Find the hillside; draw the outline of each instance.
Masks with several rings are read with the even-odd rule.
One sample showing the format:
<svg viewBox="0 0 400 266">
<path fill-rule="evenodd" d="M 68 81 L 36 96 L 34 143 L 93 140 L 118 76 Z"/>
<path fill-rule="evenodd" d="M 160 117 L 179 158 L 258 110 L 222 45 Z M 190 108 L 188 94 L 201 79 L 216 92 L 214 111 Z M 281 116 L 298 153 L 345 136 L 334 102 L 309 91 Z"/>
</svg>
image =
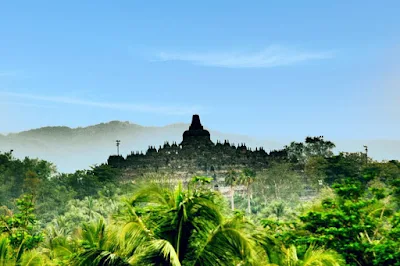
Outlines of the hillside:
<svg viewBox="0 0 400 266">
<path fill-rule="evenodd" d="M 69 172 L 81 169 L 87 168 L 91 165 L 105 162 L 110 154 L 116 154 L 115 140 L 121 140 L 120 153 L 124 155 L 128 154 L 132 151 L 146 151 L 149 145 L 157 147 L 167 141 L 171 142 L 175 141 L 179 143 L 182 139 L 182 133 L 188 128 L 189 124 L 174 124 L 162 127 L 144 127 L 133 123 L 116 121 L 80 128 L 58 127 L 45 127 L 22 132 L 9 134 L 0 138 L 0 151 L 14 150 L 14 155 L 18 157 L 26 156 L 48 160 L 55 163 L 60 171 Z M 216 132 L 211 130 L 212 141 L 228 139 L 234 143 L 244 142 L 248 145 L 254 147 L 259 146 L 263 146 L 268 150 L 282 147 L 282 143 L 261 141 L 245 136 Z"/>
</svg>

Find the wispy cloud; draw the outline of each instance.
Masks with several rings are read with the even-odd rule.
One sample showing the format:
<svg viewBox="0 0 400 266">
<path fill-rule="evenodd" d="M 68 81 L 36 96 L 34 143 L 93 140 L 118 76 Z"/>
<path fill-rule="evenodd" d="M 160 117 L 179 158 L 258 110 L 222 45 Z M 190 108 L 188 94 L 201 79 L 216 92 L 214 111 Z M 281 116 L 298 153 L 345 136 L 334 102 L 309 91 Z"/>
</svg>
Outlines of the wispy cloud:
<svg viewBox="0 0 400 266">
<path fill-rule="evenodd" d="M 332 58 L 334 56 L 333 52 L 326 51 L 324 52 L 317 52 L 301 51 L 296 49 L 292 49 L 280 46 L 270 46 L 258 52 L 242 53 L 227 52 L 209 53 L 184 53 L 162 52 L 157 55 L 157 61 L 185 61 L 197 65 L 233 68 L 266 68 L 292 65 L 311 60 L 319 60 Z"/>
<path fill-rule="evenodd" d="M 6 101 L 2 101 L 1 103 L 0 101 L 0 105 L 11 105 L 24 106 L 28 107 L 43 108 L 53 108 L 57 107 L 52 105 L 38 104 L 30 103 L 20 102 Z M 1 96 L 1 92 L 0 94 Z"/>
<path fill-rule="evenodd" d="M 12 77 L 16 76 L 16 72 L 9 71 L 5 71 L 5 72 L 0 71 L 0 77 Z"/>
<path fill-rule="evenodd" d="M 155 105 L 137 104 L 133 104 L 110 102 L 105 102 L 91 101 L 77 98 L 73 98 L 56 96 L 48 96 L 32 94 L 20 93 L 16 93 L 4 91 L 0 91 L 0 95 L 25 99 L 63 104 L 78 105 L 94 107 L 127 111 L 132 111 L 150 113 L 154 113 L 172 115 L 187 115 L 192 114 L 198 112 L 203 109 L 201 106 L 163 106 Z"/>
</svg>

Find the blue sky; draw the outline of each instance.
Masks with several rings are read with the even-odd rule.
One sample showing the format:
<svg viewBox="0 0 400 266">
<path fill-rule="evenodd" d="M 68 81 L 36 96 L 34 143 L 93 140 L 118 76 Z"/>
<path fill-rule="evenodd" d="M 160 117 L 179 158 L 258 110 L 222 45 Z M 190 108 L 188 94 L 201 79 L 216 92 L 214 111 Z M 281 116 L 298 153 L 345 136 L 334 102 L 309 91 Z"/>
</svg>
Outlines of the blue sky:
<svg viewBox="0 0 400 266">
<path fill-rule="evenodd" d="M 0 110 L 0 132 L 12 132 L 49 125 L 84 126 L 112 120 L 121 120 L 146 125 L 163 125 L 180 122 L 189 122 L 193 113 L 199 113 L 206 127 L 221 131 L 275 139 L 302 139 L 308 135 L 323 135 L 331 139 L 398 139 L 400 134 L 400 59 L 400 1 L 281 1 L 169 1 L 1 1 L 0 6 Z"/>
</svg>

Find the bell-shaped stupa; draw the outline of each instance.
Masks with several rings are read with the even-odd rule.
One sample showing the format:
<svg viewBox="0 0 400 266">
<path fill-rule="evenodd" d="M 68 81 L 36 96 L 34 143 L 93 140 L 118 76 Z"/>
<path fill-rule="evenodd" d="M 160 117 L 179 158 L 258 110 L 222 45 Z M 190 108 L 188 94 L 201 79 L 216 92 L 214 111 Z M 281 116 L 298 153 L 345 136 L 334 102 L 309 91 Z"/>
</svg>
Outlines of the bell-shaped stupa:
<svg viewBox="0 0 400 266">
<path fill-rule="evenodd" d="M 189 145 L 208 145 L 213 144 L 210 138 L 210 134 L 209 131 L 205 130 L 201 124 L 199 115 L 195 114 L 192 118 L 192 122 L 189 128 L 189 130 L 186 130 L 183 134 L 183 140 L 181 144 L 183 147 Z"/>
</svg>

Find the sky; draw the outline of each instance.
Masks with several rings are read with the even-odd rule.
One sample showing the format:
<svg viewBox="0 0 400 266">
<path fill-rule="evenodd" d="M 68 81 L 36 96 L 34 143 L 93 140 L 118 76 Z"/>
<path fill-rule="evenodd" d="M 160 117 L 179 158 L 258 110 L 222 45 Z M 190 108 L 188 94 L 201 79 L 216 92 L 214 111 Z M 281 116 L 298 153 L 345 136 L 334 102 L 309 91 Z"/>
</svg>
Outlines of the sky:
<svg viewBox="0 0 400 266">
<path fill-rule="evenodd" d="M 287 139 L 300 140 L 307 136 L 323 135 L 331 139 L 400 139 L 400 28 L 400 1 L 257 1 L 24 1 L 0 1 L 0 109 L 0 133 L 15 132 L 45 126 L 86 126 L 113 120 L 121 120 L 148 126 L 159 126 L 182 122 L 189 123 L 193 114 L 199 114 L 205 127 L 220 131 L 278 140 Z"/>
</svg>

